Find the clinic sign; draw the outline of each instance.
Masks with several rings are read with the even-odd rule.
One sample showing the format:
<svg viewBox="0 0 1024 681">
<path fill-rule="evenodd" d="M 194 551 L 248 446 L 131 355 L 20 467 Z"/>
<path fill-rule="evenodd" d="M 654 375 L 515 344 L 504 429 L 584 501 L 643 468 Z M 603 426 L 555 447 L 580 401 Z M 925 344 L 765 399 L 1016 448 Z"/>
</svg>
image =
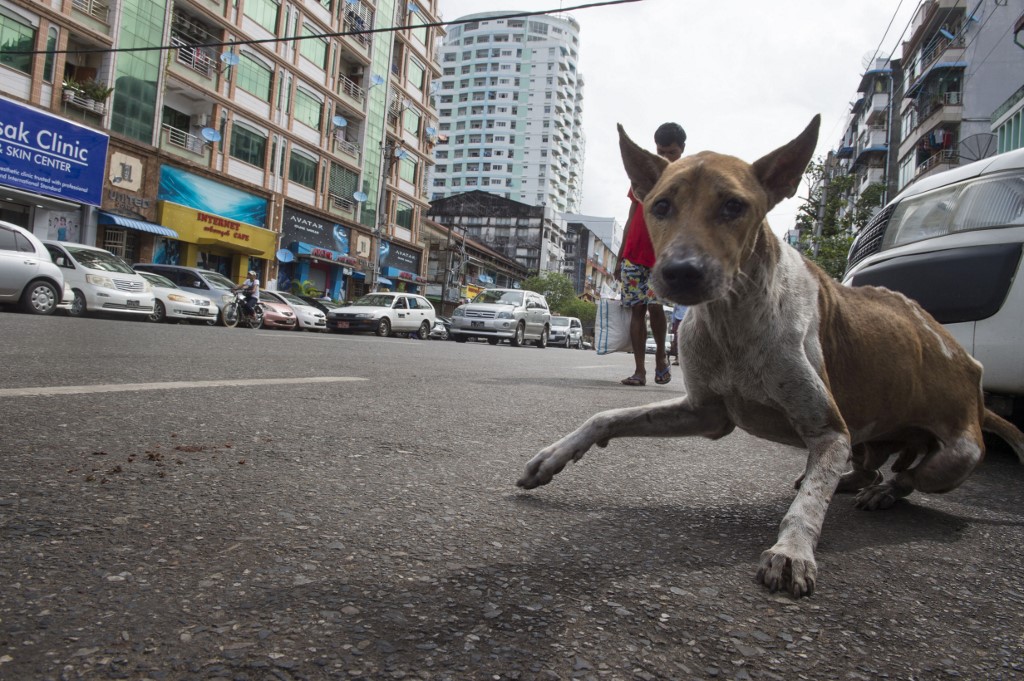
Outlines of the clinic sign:
<svg viewBox="0 0 1024 681">
<path fill-rule="evenodd" d="M 100 206 L 109 137 L 105 134 L 25 105 L 0 97 L 0 183 L 13 188 L 84 204 Z"/>
</svg>

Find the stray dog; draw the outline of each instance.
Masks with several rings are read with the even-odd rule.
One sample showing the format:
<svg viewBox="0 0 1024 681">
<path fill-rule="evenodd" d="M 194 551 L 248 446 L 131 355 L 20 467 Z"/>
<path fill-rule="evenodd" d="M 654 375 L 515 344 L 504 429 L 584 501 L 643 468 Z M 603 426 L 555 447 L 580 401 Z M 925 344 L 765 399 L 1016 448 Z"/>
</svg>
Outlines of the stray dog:
<svg viewBox="0 0 1024 681">
<path fill-rule="evenodd" d="M 772 234 L 764 216 L 782 199 L 793 196 L 816 145 L 820 117 L 816 117 L 798 137 L 751 165 L 732 157 L 706 151 L 671 163 L 638 147 L 618 126 L 622 158 L 636 196 L 643 201 L 647 225 L 658 258 L 650 282 L 661 297 L 690 308 L 679 330 L 679 350 L 687 392 L 683 398 L 598 413 L 573 432 L 536 454 L 517 485 L 531 489 L 547 483 L 571 461 L 578 461 L 594 444 L 604 448 L 612 438 L 635 436 L 702 436 L 717 440 L 738 427 L 760 438 L 808 449 L 808 459 L 794 500 L 781 522 L 777 543 L 761 555 L 756 580 L 772 591 L 784 590 L 799 598 L 814 592 L 817 573 L 814 551 L 833 492 L 858 492 L 855 505 L 868 510 L 886 508 L 911 492 L 942 493 L 958 487 L 984 458 L 983 428 L 1005 439 L 1024 462 L 1024 434 L 984 407 L 981 385 L 982 369 L 942 326 L 912 300 L 883 288 L 842 286 Z M 893 477 L 886 481 L 878 470 L 894 453 Z"/>
</svg>

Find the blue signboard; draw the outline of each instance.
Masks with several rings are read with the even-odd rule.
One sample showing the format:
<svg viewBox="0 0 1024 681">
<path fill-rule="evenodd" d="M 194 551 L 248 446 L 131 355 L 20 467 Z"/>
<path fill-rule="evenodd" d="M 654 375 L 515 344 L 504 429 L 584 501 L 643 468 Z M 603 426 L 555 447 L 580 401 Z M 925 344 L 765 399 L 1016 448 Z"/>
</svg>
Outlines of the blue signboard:
<svg viewBox="0 0 1024 681">
<path fill-rule="evenodd" d="M 266 227 L 267 207 L 267 200 L 263 198 L 171 166 L 161 166 L 158 199 L 166 201 L 260 227 Z"/>
<path fill-rule="evenodd" d="M 108 136 L 92 129 L 28 106 L 0 97 L 0 183 L 13 188 L 85 204 L 100 206 L 107 156 Z"/>
</svg>

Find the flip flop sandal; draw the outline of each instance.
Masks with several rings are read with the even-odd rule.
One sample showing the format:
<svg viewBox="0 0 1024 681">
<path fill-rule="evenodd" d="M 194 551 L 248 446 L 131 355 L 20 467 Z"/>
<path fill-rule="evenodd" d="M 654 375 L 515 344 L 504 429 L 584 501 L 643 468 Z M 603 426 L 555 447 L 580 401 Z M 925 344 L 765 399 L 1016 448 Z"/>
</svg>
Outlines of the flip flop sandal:
<svg viewBox="0 0 1024 681">
<path fill-rule="evenodd" d="M 657 369 L 655 373 L 655 383 L 661 385 L 667 384 L 671 381 L 671 377 L 670 366 L 667 366 L 662 369 Z"/>
<path fill-rule="evenodd" d="M 622 379 L 621 384 L 629 386 L 644 386 L 646 382 L 645 378 L 637 374 L 635 374 L 623 380 Z"/>
</svg>

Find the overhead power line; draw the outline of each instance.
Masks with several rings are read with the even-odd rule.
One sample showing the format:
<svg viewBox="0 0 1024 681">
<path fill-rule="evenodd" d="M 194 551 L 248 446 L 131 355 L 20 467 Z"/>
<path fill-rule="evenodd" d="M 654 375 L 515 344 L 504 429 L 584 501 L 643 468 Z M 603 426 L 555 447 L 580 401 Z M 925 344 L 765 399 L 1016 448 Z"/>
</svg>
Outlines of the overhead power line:
<svg viewBox="0 0 1024 681">
<path fill-rule="evenodd" d="M 443 27 L 471 23 L 477 20 L 467 19 L 431 22 L 349 31 L 345 31 L 317 34 L 192 44 L 192 48 L 232 47 L 257 44 L 294 42 L 309 39 L 319 39 L 389 33 L 410 28 L 428 28 Z M 487 20 L 503 20 L 553 14 L 641 2 L 645 0 L 602 0 L 573 6 L 488 16 Z M 176 49 L 180 46 L 168 45 L 122 48 L 95 48 L 52 50 L 32 50 L 28 51 L 4 50 L 4 54 L 19 55 L 52 54 L 81 54 L 159 51 Z"/>
</svg>

